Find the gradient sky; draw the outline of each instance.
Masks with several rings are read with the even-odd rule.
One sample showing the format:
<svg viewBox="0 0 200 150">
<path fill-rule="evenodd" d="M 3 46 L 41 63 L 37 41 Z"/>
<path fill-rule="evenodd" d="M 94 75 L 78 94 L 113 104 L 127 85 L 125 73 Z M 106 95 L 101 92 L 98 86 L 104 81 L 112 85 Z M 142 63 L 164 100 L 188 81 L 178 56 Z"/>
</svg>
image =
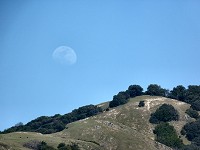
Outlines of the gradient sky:
<svg viewBox="0 0 200 150">
<path fill-rule="evenodd" d="M 75 108 L 89 104 L 97 104 L 106 101 L 111 100 L 114 94 L 127 89 L 130 84 L 140 84 L 145 90 L 150 83 L 155 83 L 169 89 L 180 84 L 186 86 L 191 84 L 200 85 L 200 1 L 198 0 L 127 0 L 32 0 L 0 0 L 0 103 L 1 107 L 0 112 L 0 130 L 10 127 L 19 122 L 27 123 L 29 121 L 43 115 L 65 114 Z M 76 52 L 77 58 L 77 62 L 70 65 L 61 64 L 55 61 L 52 57 L 54 50 L 60 46 L 67 46 L 72 48 Z"/>
</svg>

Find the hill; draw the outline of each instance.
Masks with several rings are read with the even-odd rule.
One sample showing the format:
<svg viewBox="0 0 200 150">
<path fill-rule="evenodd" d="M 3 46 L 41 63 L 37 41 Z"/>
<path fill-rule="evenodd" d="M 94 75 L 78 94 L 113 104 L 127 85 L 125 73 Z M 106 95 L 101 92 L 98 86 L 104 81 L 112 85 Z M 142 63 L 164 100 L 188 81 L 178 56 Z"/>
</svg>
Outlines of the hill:
<svg viewBox="0 0 200 150">
<path fill-rule="evenodd" d="M 47 144 L 56 148 L 58 144 L 62 142 L 68 144 L 77 143 L 80 149 L 95 150 L 123 150 L 127 149 L 134 150 L 134 149 L 141 150 L 157 150 L 155 149 L 163 150 L 172 149 L 164 145 L 155 141 L 155 136 L 153 132 L 156 125 L 149 123 L 149 120 L 151 113 L 155 112 L 157 108 L 163 104 L 171 104 L 178 112 L 180 117 L 178 121 L 171 121 L 170 124 L 173 125 L 179 135 L 185 144 L 189 144 L 190 143 L 185 137 L 180 134 L 182 127 L 188 122 L 192 120 L 185 112 L 189 107 L 190 109 L 190 104 L 172 99 L 164 97 L 154 96 L 139 96 L 131 99 L 126 104 L 118 106 L 119 107 L 110 108 L 109 111 L 105 111 L 97 115 L 67 124 L 65 129 L 59 132 L 54 133 L 50 134 L 44 134 L 33 132 L 16 132 L 5 134 L 0 134 L 0 149 L 23 150 L 27 150 L 29 149 L 23 146 L 26 143 L 33 141 L 45 141 Z M 103 109 L 108 108 L 109 102 L 104 102 L 106 103 L 99 104 L 98 107 L 102 107 Z M 144 101 L 144 107 L 138 107 L 139 101 Z"/>
</svg>

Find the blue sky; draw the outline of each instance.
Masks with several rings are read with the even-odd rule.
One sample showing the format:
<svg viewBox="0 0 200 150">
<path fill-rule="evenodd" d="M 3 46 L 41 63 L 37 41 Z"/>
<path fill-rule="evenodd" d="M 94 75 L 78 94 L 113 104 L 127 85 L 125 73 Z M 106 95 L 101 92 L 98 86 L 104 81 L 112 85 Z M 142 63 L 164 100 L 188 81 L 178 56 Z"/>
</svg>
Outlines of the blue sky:
<svg viewBox="0 0 200 150">
<path fill-rule="evenodd" d="M 8 0 L 0 0 L 0 101 L 1 105 L 0 114 L 0 130 L 10 127 L 19 122 L 27 123 L 29 121 L 43 115 L 65 114 L 75 108 L 88 104 L 97 104 L 106 101 L 111 100 L 114 94 L 127 89 L 130 84 L 139 84 L 145 89 L 150 83 L 155 83 L 169 89 L 180 84 L 186 86 L 193 84 L 200 85 L 200 58 L 199 60 L 200 52 L 200 1 L 196 0 L 168 0 L 164 1 L 156 0 L 137 0 L 133 1 L 129 0 L 103 0 L 99 1 L 87 0 L 22 0 L 15 1 Z M 66 46 L 70 47 L 75 51 L 77 58 L 76 63 L 69 65 L 62 64 L 55 61 L 52 57 L 53 51 L 60 46 Z"/>
</svg>

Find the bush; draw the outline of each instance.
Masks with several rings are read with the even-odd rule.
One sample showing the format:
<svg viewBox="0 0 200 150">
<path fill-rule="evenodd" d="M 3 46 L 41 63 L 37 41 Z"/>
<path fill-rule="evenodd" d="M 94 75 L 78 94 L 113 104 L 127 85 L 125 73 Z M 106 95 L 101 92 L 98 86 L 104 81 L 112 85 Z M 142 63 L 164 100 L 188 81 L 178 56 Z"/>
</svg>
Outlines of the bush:
<svg viewBox="0 0 200 150">
<path fill-rule="evenodd" d="M 144 101 L 140 101 L 138 107 L 144 107 L 145 105 Z"/>
<path fill-rule="evenodd" d="M 65 143 L 60 143 L 57 147 L 58 149 L 62 147 L 65 147 Z"/>
<path fill-rule="evenodd" d="M 51 146 L 47 145 L 47 143 L 43 141 L 37 146 L 37 150 L 57 150 Z"/>
<path fill-rule="evenodd" d="M 156 139 L 157 141 L 170 147 L 177 148 L 181 148 L 183 145 L 182 140 L 178 138 L 178 136 L 176 132 L 176 131 L 173 126 L 169 125 L 169 123 L 162 123 L 160 124 L 155 127 L 154 134 L 156 134 Z"/>
<path fill-rule="evenodd" d="M 199 113 L 195 110 L 194 110 L 191 108 L 190 108 L 186 110 L 186 113 L 192 118 L 198 119 L 197 118 L 199 117 Z"/>
<path fill-rule="evenodd" d="M 57 146 L 58 150 L 80 150 L 77 144 L 73 143 L 70 145 L 66 145 L 65 143 L 61 143 Z"/>
<path fill-rule="evenodd" d="M 150 123 L 154 123 L 156 124 L 162 122 L 166 122 L 174 120 L 175 121 L 179 119 L 179 116 L 177 111 L 172 105 L 166 104 L 164 104 L 158 108 L 155 113 L 151 114 L 151 116 L 149 120 Z"/>
</svg>

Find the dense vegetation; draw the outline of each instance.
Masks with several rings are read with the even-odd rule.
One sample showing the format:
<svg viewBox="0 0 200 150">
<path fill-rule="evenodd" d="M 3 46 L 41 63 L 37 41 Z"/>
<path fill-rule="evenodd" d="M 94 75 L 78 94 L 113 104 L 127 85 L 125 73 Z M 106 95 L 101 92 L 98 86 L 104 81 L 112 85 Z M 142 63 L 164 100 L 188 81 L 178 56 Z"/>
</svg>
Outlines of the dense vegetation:
<svg viewBox="0 0 200 150">
<path fill-rule="evenodd" d="M 176 87 L 171 91 L 170 92 L 168 97 L 171 98 L 173 98 L 187 103 L 191 104 L 191 107 L 195 110 L 200 111 L 200 86 L 194 85 L 189 85 L 187 90 L 184 86 L 180 85 Z"/>
<path fill-rule="evenodd" d="M 102 112 L 102 109 L 99 107 L 92 105 L 87 105 L 74 110 L 70 113 L 64 115 L 60 115 L 58 114 L 50 117 L 44 116 L 42 116 L 36 119 L 31 121 L 25 125 L 18 125 L 10 128 L 2 132 L 3 133 L 7 133 L 19 131 L 20 131 L 39 132 L 45 134 L 53 133 L 61 131 L 64 129 L 65 129 L 65 125 L 72 122 L 82 119 L 92 116 L 96 115 L 101 112 Z"/>
<path fill-rule="evenodd" d="M 152 113 L 150 118 L 149 121 L 151 123 L 157 124 L 158 123 L 162 122 L 166 122 L 174 120 L 175 121 L 179 119 L 179 115 L 176 109 L 171 105 L 167 104 L 164 104 L 158 108 L 155 112 L 156 113 Z"/>
<path fill-rule="evenodd" d="M 183 145 L 182 141 L 178 136 L 176 132 L 176 131 L 173 126 L 169 125 L 169 123 L 163 123 L 165 122 L 161 123 L 155 127 L 154 134 L 156 134 L 156 139 L 157 141 L 166 145 L 170 147 L 177 148 L 181 148 Z"/>
<path fill-rule="evenodd" d="M 200 86 L 194 85 L 189 85 L 187 90 L 184 86 L 180 85 L 177 85 L 179 86 L 173 88 L 171 91 L 167 90 L 156 84 L 151 84 L 147 87 L 147 91 L 143 92 L 143 88 L 139 85 L 130 85 L 126 91 L 120 92 L 117 95 L 113 96 L 113 100 L 110 102 L 109 107 L 116 107 L 120 105 L 122 105 L 128 102 L 129 98 L 133 98 L 133 97 L 142 95 L 144 94 L 154 96 L 161 96 L 175 99 L 191 104 L 192 109 L 195 110 L 200 111 Z"/>
<path fill-rule="evenodd" d="M 126 104 L 130 99 L 144 94 L 154 96 L 162 96 L 175 99 L 191 104 L 191 108 L 186 111 L 189 116 L 197 119 L 195 122 L 189 123 L 184 126 L 181 133 L 186 135 L 186 137 L 193 143 L 189 146 L 185 146 L 183 150 L 199 149 L 200 144 L 199 139 L 200 141 L 200 121 L 199 116 L 197 111 L 200 111 L 200 86 L 196 85 L 189 85 L 187 89 L 181 85 L 174 87 L 171 91 L 167 90 L 156 84 L 151 84 L 147 87 L 147 91 L 143 92 L 143 88 L 139 85 L 130 85 L 126 91 L 119 92 L 117 95 L 114 95 L 112 101 L 110 101 L 109 106 L 105 111 L 109 111 L 109 108 L 116 107 L 120 105 Z M 50 117 L 42 116 L 36 119 L 31 121 L 25 125 L 20 123 L 2 132 L 3 133 L 7 133 L 19 131 L 24 131 L 39 132 L 45 134 L 57 132 L 65 129 L 66 124 L 88 117 L 96 115 L 104 111 L 100 108 L 93 105 L 87 105 L 74 110 L 71 112 L 64 115 L 60 115 L 58 114 Z M 155 132 L 157 136 L 157 140 L 172 146 L 173 147 L 179 147 L 180 142 L 174 132 L 174 129 L 165 123 L 159 124 L 159 123 L 163 122 L 167 122 L 173 120 L 178 120 L 178 114 L 176 110 L 170 105 L 164 104 L 151 115 L 150 122 L 158 124 L 156 128 Z M 163 138 L 164 135 L 160 135 L 159 131 L 164 128 L 168 128 L 165 130 L 170 130 L 171 133 L 166 135 L 171 136 L 171 138 Z M 144 101 L 141 101 L 138 106 L 142 108 L 145 104 Z M 169 140 L 174 139 L 175 144 Z M 162 139 L 166 139 L 166 141 L 162 141 Z"/>
</svg>

